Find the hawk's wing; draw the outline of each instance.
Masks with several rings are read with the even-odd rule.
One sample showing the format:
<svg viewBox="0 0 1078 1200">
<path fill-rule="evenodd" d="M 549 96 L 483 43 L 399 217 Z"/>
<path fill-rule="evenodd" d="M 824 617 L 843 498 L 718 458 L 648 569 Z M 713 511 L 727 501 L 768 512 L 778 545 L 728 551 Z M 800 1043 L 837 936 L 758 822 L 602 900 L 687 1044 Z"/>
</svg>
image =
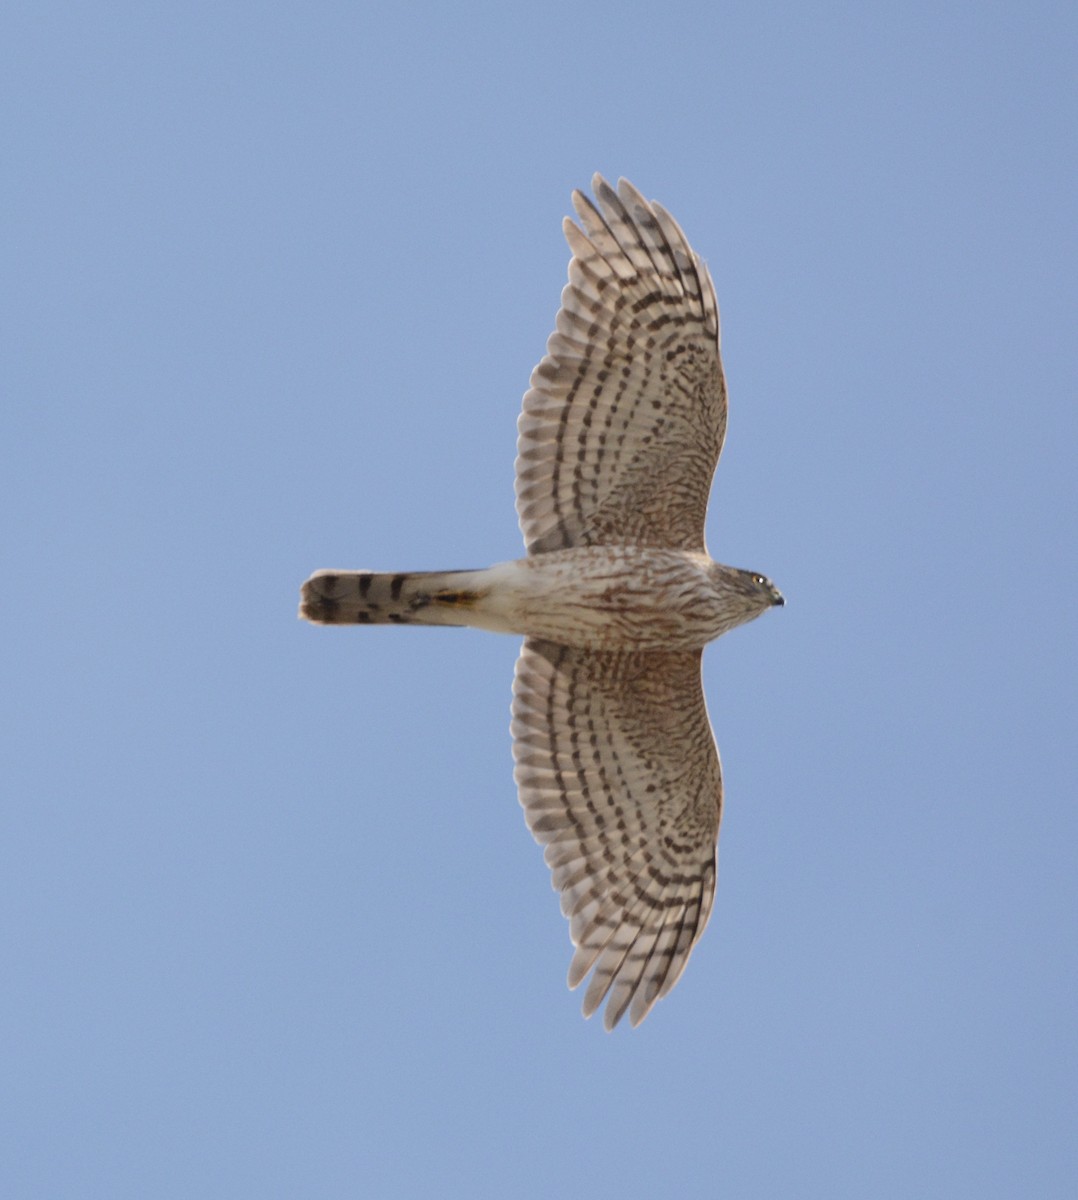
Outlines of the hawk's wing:
<svg viewBox="0 0 1078 1200">
<path fill-rule="evenodd" d="M 649 203 L 624 179 L 616 192 L 598 174 L 592 179 L 598 206 L 577 190 L 572 198 L 584 232 L 567 218 L 563 227 L 573 255 L 560 311 L 544 357 L 534 370 L 519 421 L 516 491 L 518 516 L 528 553 L 615 542 L 703 551 L 706 506 L 726 427 L 726 395 L 719 350 L 719 318 L 714 290 L 707 268 L 692 250 L 678 224 L 658 203 Z"/>
<path fill-rule="evenodd" d="M 576 948 L 567 980 L 574 989 L 594 967 L 582 1006 L 588 1017 L 608 998 L 604 1024 L 611 1029 L 628 1009 L 634 1026 L 675 985 L 709 916 L 715 889 L 717 840 L 722 792 L 720 765 L 707 714 L 700 677 L 701 652 L 633 654 L 578 650 L 527 638 L 517 663 L 513 704 L 515 775 L 529 827 L 545 851 Z"/>
</svg>

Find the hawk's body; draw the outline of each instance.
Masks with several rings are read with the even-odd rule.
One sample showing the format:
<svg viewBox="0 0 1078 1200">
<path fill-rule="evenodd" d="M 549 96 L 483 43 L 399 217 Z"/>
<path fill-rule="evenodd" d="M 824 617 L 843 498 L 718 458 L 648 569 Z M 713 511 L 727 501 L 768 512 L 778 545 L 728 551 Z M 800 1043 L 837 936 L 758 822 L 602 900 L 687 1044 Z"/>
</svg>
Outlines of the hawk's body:
<svg viewBox="0 0 1078 1200">
<path fill-rule="evenodd" d="M 726 397 L 719 353 L 718 312 L 710 276 L 671 217 L 622 180 L 617 193 L 596 175 L 597 208 L 578 191 L 573 198 L 584 232 L 567 220 L 565 230 L 573 255 L 555 331 L 533 376 L 518 425 L 517 506 L 528 557 L 482 570 L 426 573 L 318 572 L 304 585 L 301 614 L 316 623 L 413 623 L 469 626 L 526 636 L 515 676 L 512 727 L 517 781 L 528 824 L 545 851 L 577 949 L 570 968 L 570 987 L 594 970 L 583 1004 L 588 1016 L 607 999 L 607 1028 L 628 1010 L 635 1025 L 674 984 L 708 918 L 714 893 L 716 844 L 722 803 L 721 773 L 700 682 L 701 651 L 707 642 L 783 600 L 766 578 L 712 562 L 704 544 L 705 507 L 726 428 Z"/>
<path fill-rule="evenodd" d="M 470 626 L 491 631 L 538 637 L 582 649 L 667 651 L 696 650 L 744 620 L 745 601 L 754 602 L 760 589 L 751 575 L 715 564 L 705 553 L 634 546 L 595 546 L 543 553 L 481 570 L 387 574 L 319 571 L 305 584 L 304 617 L 325 624 L 411 623 Z"/>
</svg>

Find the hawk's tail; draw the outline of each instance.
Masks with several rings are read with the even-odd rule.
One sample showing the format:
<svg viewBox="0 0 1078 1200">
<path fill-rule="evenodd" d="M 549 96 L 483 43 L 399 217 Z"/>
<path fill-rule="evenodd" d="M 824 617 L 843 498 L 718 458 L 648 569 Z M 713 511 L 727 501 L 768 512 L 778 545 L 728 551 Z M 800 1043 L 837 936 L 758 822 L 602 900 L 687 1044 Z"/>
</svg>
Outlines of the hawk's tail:
<svg viewBox="0 0 1078 1200">
<path fill-rule="evenodd" d="M 470 624 L 466 613 L 483 595 L 476 585 L 477 571 L 391 573 L 321 570 L 302 585 L 299 616 L 317 624 L 415 624 L 460 626 Z"/>
</svg>

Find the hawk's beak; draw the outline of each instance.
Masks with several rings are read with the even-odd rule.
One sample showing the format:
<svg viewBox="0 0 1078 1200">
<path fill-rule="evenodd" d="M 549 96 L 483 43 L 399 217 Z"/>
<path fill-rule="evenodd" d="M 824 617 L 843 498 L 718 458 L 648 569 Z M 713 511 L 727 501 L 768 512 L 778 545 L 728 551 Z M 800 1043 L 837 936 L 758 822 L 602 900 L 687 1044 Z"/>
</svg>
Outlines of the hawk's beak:
<svg viewBox="0 0 1078 1200">
<path fill-rule="evenodd" d="M 772 606 L 784 606 L 785 601 L 783 596 L 777 589 L 773 589 L 772 602 Z"/>
</svg>

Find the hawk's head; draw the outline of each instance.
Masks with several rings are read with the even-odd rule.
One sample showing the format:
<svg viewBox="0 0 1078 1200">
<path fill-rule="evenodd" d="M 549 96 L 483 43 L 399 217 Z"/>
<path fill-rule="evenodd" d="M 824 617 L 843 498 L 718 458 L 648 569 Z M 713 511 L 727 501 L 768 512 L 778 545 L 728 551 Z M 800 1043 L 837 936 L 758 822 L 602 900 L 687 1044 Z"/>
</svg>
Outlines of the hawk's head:
<svg viewBox="0 0 1078 1200">
<path fill-rule="evenodd" d="M 724 627 L 728 629 L 753 619 L 769 608 L 784 605 L 784 597 L 765 575 L 712 562 L 710 569 L 711 578 L 728 622 Z"/>
</svg>

